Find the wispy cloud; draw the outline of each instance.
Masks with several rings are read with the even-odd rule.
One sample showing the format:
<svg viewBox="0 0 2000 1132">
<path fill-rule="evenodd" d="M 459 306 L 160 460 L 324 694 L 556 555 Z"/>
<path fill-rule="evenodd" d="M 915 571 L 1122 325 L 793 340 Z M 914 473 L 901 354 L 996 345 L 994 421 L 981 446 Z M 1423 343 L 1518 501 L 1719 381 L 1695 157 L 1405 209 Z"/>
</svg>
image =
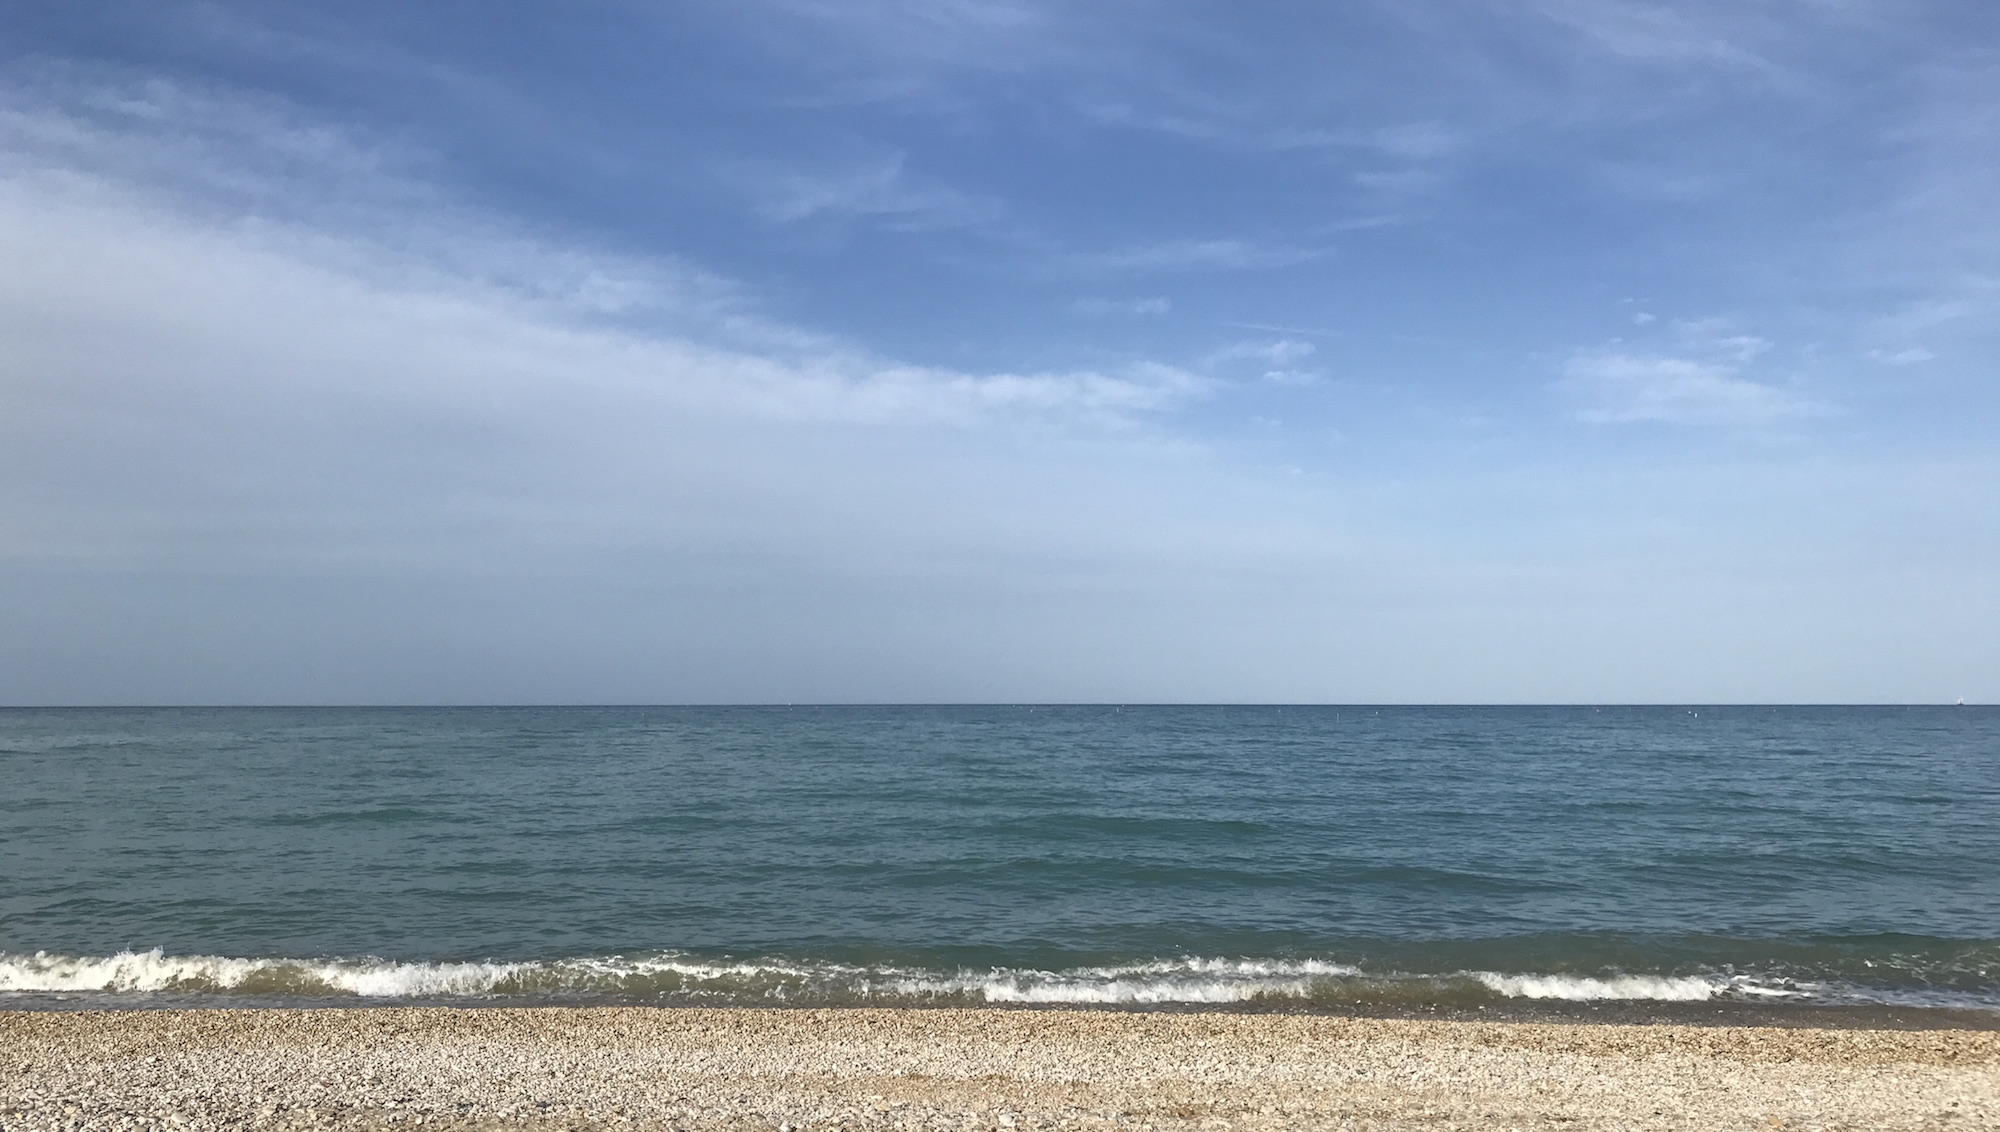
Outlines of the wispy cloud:
<svg viewBox="0 0 2000 1132">
<path fill-rule="evenodd" d="M 1162 418 L 1206 396 L 1215 382 L 1189 369 L 1149 362 L 984 372 L 908 363 L 764 316 L 746 289 L 675 264 L 622 257 L 520 231 L 436 192 L 398 213 L 398 172 L 381 170 L 366 215 L 310 199 L 366 178 L 339 134 L 266 167 L 233 151 L 256 149 L 267 125 L 288 146 L 290 125 L 237 108 L 226 146 L 166 144 L 176 126 L 124 110 L 100 117 L 14 99 L 0 131 L 0 340 L 8 344 L 0 378 L 0 567 L 32 561 L 182 569 L 450 572 L 643 547 L 689 555 L 774 554 L 787 561 L 846 559 L 878 571 L 906 528 L 932 532 L 905 554 L 949 555 L 1000 538 L 990 527 L 1017 502 L 1037 533 L 1018 533 L 1009 554 L 1033 556 L 1064 542 L 1110 549 L 1098 519 L 1052 535 L 1067 520 L 1001 492 L 980 523 L 960 522 L 967 485 L 1045 480 L 1122 482 L 1126 460 L 1156 465 L 1177 447 Z M 241 203 L 269 193 L 293 206 L 259 216 Z M 140 158 L 117 143 L 125 128 L 155 143 Z M 198 117 L 215 104 L 194 99 L 170 113 Z"/>
<path fill-rule="evenodd" d="M 1235 343 L 1211 353 L 1205 360 L 1205 364 L 1212 365 L 1235 361 L 1251 360 L 1282 367 L 1291 365 L 1314 354 L 1317 348 L 1314 344 L 1296 339 L 1275 339 L 1246 341 Z"/>
<path fill-rule="evenodd" d="M 976 197 L 937 182 L 918 179 L 907 173 L 905 155 L 898 153 L 873 162 L 835 172 L 810 173 L 795 171 L 746 173 L 736 177 L 759 202 L 758 210 L 765 218 L 778 223 L 794 223 L 818 217 L 859 217 L 873 219 L 889 227 L 917 231 L 988 224 L 999 219 L 1005 211 L 997 201 Z"/>
<path fill-rule="evenodd" d="M 1124 271 L 1209 269 L 1250 270 L 1290 266 L 1320 257 L 1324 252 L 1310 248 L 1280 244 L 1265 244 L 1238 239 L 1175 239 L 1109 251 L 1077 254 L 1070 258 L 1076 265 L 1090 269 Z"/>
<path fill-rule="evenodd" d="M 1075 300 L 1068 308 L 1073 314 L 1089 317 L 1120 316 L 1157 316 L 1167 314 L 1172 308 L 1171 300 L 1163 296 L 1124 299 L 1086 298 Z"/>
<path fill-rule="evenodd" d="M 1445 183 L 1445 178 L 1435 170 L 1406 168 L 1386 171 L 1365 171 L 1352 174 L 1350 180 L 1382 196 L 1394 199 L 1431 193 Z"/>
<path fill-rule="evenodd" d="M 1877 330 L 1894 334 L 1904 334 L 1933 329 L 1961 321 L 1984 311 L 1990 305 L 1976 302 L 1970 295 L 1936 296 L 1905 304 L 1877 321 Z"/>
<path fill-rule="evenodd" d="M 1664 63 L 1705 63 L 1772 73 L 1777 68 L 1747 43 L 1758 29 L 1757 16 L 1740 5 L 1687 4 L 1671 6 L 1633 0 L 1538 0 L 1532 8 L 1549 20 L 1577 32 L 1598 49 L 1623 58 Z"/>
<path fill-rule="evenodd" d="M 1903 367 L 1920 364 L 1935 359 L 1935 353 L 1923 347 L 1910 347 L 1898 350 L 1870 350 L 1867 355 L 1870 359 L 1886 365 L 1897 367 Z"/>
<path fill-rule="evenodd" d="M 1317 353 L 1317 346 L 1295 338 L 1241 341 L 1212 352 L 1201 361 L 1204 369 L 1227 371 L 1246 362 L 1254 363 L 1263 380 L 1281 385 L 1306 385 L 1318 380 L 1319 374 L 1298 368 L 1297 364 Z"/>
<path fill-rule="evenodd" d="M 1680 349 L 1740 367 L 1748 364 L 1770 351 L 1773 344 L 1766 338 L 1737 331 L 1728 320 L 1719 318 L 1676 320 L 1671 324 L 1672 337 Z"/>
<path fill-rule="evenodd" d="M 0 159 L 8 170 L 61 169 L 147 186 L 149 192 L 213 214 L 297 218 L 309 209 L 322 220 L 353 224 L 384 213 L 406 217 L 438 199 L 426 154 L 394 140 L 309 119 L 279 99 L 235 93 L 223 94 L 156 77 L 109 84 L 55 65 L 32 72 L 34 81 L 0 83 Z M 312 192 L 298 192 L 302 180 L 310 183 Z"/>
<path fill-rule="evenodd" d="M 1564 365 L 1560 387 L 1577 402 L 1576 417 L 1598 423 L 1653 421 L 1689 425 L 1752 427 L 1785 419 L 1824 413 L 1827 408 L 1786 389 L 1747 376 L 1745 372 L 1774 347 L 1768 339 L 1739 331 L 1727 318 L 1672 320 L 1659 333 L 1672 350 L 1647 350 L 1622 342 L 1574 353 Z"/>
<path fill-rule="evenodd" d="M 1404 121 L 1370 127 L 1324 126 L 1294 119 L 1257 100 L 1233 102 L 1181 89 L 1148 90 L 1147 102 L 1080 99 L 1073 106 L 1080 115 L 1097 125 L 1165 134 L 1241 150 L 1274 152 L 1315 151 L 1350 154 L 1362 160 L 1387 158 L 1408 161 L 1436 161 L 1456 155 L 1468 140 L 1462 132 L 1437 120 Z"/>
<path fill-rule="evenodd" d="M 1578 400 L 1577 418 L 1598 423 L 1654 421 L 1688 425 L 1739 426 L 1756 425 L 1823 411 L 1817 406 L 1781 389 L 1740 377 L 1734 364 L 1678 357 L 1594 351 L 1573 357 L 1564 367 L 1563 388 Z"/>
<path fill-rule="evenodd" d="M 887 58 L 929 63 L 944 62 L 1006 66 L 1006 54 L 995 54 L 996 38 L 1016 45 L 1042 37 L 1057 15 L 1048 5 L 1020 0 L 768 0 L 760 6 L 766 14 L 773 10 L 810 21 L 823 35 L 838 35 L 848 47 L 859 48 Z"/>
<path fill-rule="evenodd" d="M 452 201 L 409 176 L 407 155 L 388 158 L 336 130 L 300 127 L 279 110 L 148 83 L 139 94 L 116 90 L 73 91 L 69 106 L 36 105 L 17 90 L 0 108 L 0 174 L 16 235 L 42 224 L 88 246 L 97 232 L 125 231 L 136 249 L 158 245 L 170 234 L 190 259 L 212 263 L 223 278 L 256 271 L 345 279 L 387 295 L 408 295 L 415 309 L 510 309 L 545 335 L 568 335 L 582 356 L 607 351 L 591 371 L 622 376 L 668 398 L 757 415 L 862 422 L 968 422 L 993 413 L 1100 422 L 1166 409 L 1202 392 L 1203 380 L 1171 367 L 1140 362 L 1107 371 L 978 374 L 899 364 L 836 338 L 763 317 L 741 286 L 670 260 L 632 258 L 534 238 Z M 849 181 L 798 181 L 773 218 L 795 220 L 829 212 L 933 218 L 960 207 L 957 198 L 907 191 L 898 160 Z M 59 263 L 64 257 L 46 241 L 32 241 L 19 251 L 22 264 Z M 1160 300 L 1137 300 L 1136 313 L 1149 313 Z"/>
</svg>

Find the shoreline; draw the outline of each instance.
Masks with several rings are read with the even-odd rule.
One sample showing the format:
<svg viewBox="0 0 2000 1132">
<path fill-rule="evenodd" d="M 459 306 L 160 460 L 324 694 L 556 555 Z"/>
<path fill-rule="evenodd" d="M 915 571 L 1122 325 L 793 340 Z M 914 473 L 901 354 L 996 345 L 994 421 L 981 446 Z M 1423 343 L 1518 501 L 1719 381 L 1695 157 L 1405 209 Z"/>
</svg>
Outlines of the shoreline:
<svg viewBox="0 0 2000 1132">
<path fill-rule="evenodd" d="M 584 1010 L 848 1011 L 917 1012 L 964 1011 L 1316 1017 L 1363 1020 L 1549 1024 L 1896 1031 L 2000 1031 L 2000 1009 L 1867 1003 L 1765 1003 L 1735 1000 L 1698 1001 L 1512 999 L 1473 1005 L 1382 1000 L 1312 1002 L 1278 999 L 1229 1002 L 963 1002 L 829 1003 L 812 1001 L 739 1003 L 667 998 L 629 1000 L 551 996 L 272 997 L 265 999 L 198 994 L 179 996 L 158 992 L 145 997 L 48 992 L 16 992 L 0 996 L 0 1016 L 12 1013 L 88 1013 L 436 1010 Z"/>
<path fill-rule="evenodd" d="M 1081 1128 L 1227 1129 L 1330 1128 L 1417 1129 L 2000 1128 L 2000 1032 L 1991 1029 L 1408 1017 L 1230 1010 L 520 1006 L 0 1011 L 0 1127 L 25 1130 L 87 1128 L 385 1127 L 850 1130 Z"/>
</svg>

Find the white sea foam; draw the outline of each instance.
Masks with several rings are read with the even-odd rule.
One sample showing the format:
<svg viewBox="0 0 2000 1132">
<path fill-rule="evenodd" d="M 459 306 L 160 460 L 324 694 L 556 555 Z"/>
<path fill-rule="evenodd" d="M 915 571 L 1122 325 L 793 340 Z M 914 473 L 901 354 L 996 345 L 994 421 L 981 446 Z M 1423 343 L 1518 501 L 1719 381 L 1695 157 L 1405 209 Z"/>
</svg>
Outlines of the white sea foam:
<svg viewBox="0 0 2000 1132">
<path fill-rule="evenodd" d="M 1349 1001 L 1370 998 L 1448 1000 L 1470 993 L 1534 1000 L 1695 1002 L 1723 998 L 1901 1001 L 1885 992 L 1773 977 L 1622 974 L 1586 975 L 1478 971 L 1428 975 L 1374 972 L 1330 961 L 1195 957 L 1057 970 L 1001 968 L 945 970 L 767 958 L 739 960 L 707 958 L 673 952 L 515 962 L 408 962 L 377 958 L 257 958 L 168 954 L 158 949 L 103 956 L 0 953 L 0 994 L 203 994 L 381 999 L 538 996 L 755 1002 L 929 1002 L 1109 1005 L 1227 1004 L 1266 999 Z M 1923 1004 L 1991 1005 L 1991 996 L 1945 994 Z"/>
<path fill-rule="evenodd" d="M 213 956 L 169 956 L 158 949 L 144 952 L 124 952 L 106 957 L 80 957 L 37 953 L 31 956 L 0 955 L 0 992 L 117 992 L 224 991 L 265 987 L 296 993 L 314 991 L 381 997 L 476 994 L 489 992 L 495 985 L 525 968 L 523 964 L 489 963 L 403 963 L 372 959 L 348 960 L 254 959 Z"/>
<path fill-rule="evenodd" d="M 1358 975 L 1358 968 L 1319 961 L 1239 960 L 1194 958 L 1114 967 L 1077 968 L 1058 972 L 1009 969 L 961 973 L 948 978 L 919 978 L 904 980 L 899 987 L 909 994 L 965 994 L 996 1003 L 1145 1004 L 1242 1002 L 1262 997 L 1305 997 L 1316 980 Z"/>
<path fill-rule="evenodd" d="M 520 962 L 404 962 L 375 958 L 244 958 L 202 955 L 174 956 L 156 949 L 101 957 L 0 953 L 0 993 L 212 993 L 330 995 L 387 998 L 554 994 L 672 994 L 786 999 L 818 989 L 862 995 L 886 974 L 896 983 L 909 981 L 896 972 L 830 963 L 795 963 L 773 960 L 739 962 L 706 960 L 669 953 Z"/>
<path fill-rule="evenodd" d="M 386 998 L 583 993 L 666 993 L 787 999 L 827 994 L 857 998 L 972 998 L 995 1003 L 1226 1003 L 1266 996 L 1304 996 L 1317 979 L 1359 974 L 1356 968 L 1326 962 L 1195 958 L 1139 964 L 1049 971 L 1001 968 L 949 973 L 895 967 L 871 968 L 830 963 L 704 960 L 670 953 L 532 962 L 400 962 L 375 958 L 321 959 L 170 956 L 157 949 L 102 957 L 0 954 L 0 993 L 268 993 Z"/>
<path fill-rule="evenodd" d="M 1574 1001 L 1623 1000 L 1676 1001 L 1704 1001 L 1715 997 L 1727 989 L 1727 984 L 1698 977 L 1672 977 L 1637 975 L 1594 977 L 1567 975 L 1507 974 L 1489 972 L 1471 972 L 1472 977 L 1493 992 L 1509 997 Z"/>
</svg>

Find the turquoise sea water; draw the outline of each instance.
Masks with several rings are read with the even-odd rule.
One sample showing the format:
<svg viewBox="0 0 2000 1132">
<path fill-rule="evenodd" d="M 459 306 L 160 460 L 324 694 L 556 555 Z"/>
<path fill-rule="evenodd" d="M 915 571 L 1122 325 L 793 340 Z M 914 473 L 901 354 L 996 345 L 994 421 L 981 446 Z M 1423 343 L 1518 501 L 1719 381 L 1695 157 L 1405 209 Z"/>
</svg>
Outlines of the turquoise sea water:
<svg viewBox="0 0 2000 1132">
<path fill-rule="evenodd" d="M 1336 707 L 977 707 L 0 710 L 0 1003 L 136 1004 L 197 1001 L 508 1001 L 1313 1003 L 1543 1001 L 1879 1003 L 2000 1009 L 2000 710 L 1985 708 L 1341 708 Z"/>
</svg>

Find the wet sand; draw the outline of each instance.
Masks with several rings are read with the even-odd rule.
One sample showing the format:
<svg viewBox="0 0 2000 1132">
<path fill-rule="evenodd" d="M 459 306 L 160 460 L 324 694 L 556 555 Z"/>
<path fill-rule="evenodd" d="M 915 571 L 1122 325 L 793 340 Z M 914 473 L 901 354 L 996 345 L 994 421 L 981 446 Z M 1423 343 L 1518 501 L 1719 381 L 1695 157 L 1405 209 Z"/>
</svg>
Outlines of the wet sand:
<svg viewBox="0 0 2000 1132">
<path fill-rule="evenodd" d="M 1968 1030 L 1392 1019 L 1300 1015 L 1043 1010 L 469 1009 L 0 1012 L 0 1129 L 386 1127 L 860 1130 L 925 1129 L 2000 1129 L 2000 1032 Z"/>
</svg>

